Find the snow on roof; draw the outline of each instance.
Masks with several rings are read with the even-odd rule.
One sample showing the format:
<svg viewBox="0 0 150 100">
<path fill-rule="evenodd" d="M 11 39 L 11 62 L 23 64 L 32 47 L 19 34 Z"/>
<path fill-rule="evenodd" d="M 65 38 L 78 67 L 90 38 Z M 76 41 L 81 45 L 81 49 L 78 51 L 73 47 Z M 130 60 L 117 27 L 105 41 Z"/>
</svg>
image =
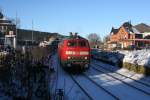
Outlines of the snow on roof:
<svg viewBox="0 0 150 100">
<path fill-rule="evenodd" d="M 140 34 L 142 34 L 134 27 L 132 27 L 133 33 Z"/>
</svg>

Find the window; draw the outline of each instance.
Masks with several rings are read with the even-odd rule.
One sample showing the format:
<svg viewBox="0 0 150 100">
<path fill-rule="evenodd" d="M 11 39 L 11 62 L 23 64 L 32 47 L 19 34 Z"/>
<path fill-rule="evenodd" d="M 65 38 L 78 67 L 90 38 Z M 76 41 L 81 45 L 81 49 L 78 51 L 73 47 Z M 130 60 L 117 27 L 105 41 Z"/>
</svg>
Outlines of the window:
<svg viewBox="0 0 150 100">
<path fill-rule="evenodd" d="M 2 27 L 2 32 L 4 30 L 4 26 L 0 26 Z"/>
<path fill-rule="evenodd" d="M 79 46 L 82 47 L 86 47 L 87 46 L 85 41 L 79 41 Z"/>
<path fill-rule="evenodd" d="M 73 41 L 68 41 L 67 45 L 70 47 L 73 47 L 77 45 L 77 42 Z"/>
</svg>

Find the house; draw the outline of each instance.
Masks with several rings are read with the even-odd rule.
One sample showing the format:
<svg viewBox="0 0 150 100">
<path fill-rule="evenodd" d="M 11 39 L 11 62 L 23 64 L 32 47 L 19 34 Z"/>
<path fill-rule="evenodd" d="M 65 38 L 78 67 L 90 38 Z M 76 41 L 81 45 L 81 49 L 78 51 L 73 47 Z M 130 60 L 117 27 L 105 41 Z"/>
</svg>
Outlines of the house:
<svg viewBox="0 0 150 100">
<path fill-rule="evenodd" d="M 150 26 L 147 25 L 143 23 L 137 25 L 135 25 L 135 28 L 139 30 L 139 32 L 143 34 L 143 38 L 146 39 L 150 39 Z"/>
<path fill-rule="evenodd" d="M 129 22 L 127 22 L 123 23 L 118 29 L 116 29 L 113 27 L 112 27 L 109 38 L 111 39 L 106 43 L 108 43 L 108 47 L 109 49 L 118 48 L 127 48 L 131 46 L 142 48 L 142 47 L 149 46 L 150 44 L 150 26 L 149 26 L 145 24 L 141 24 L 134 26 Z"/>
<path fill-rule="evenodd" d="M 16 46 L 16 25 L 10 20 L 5 17 L 2 13 L 1 11 L 0 14 L 0 31 L 3 35 L 2 36 L 4 36 L 4 41 L 4 45 L 8 45 L 15 48 Z M 0 37 L 2 38 L 3 38 L 3 37 Z"/>
</svg>

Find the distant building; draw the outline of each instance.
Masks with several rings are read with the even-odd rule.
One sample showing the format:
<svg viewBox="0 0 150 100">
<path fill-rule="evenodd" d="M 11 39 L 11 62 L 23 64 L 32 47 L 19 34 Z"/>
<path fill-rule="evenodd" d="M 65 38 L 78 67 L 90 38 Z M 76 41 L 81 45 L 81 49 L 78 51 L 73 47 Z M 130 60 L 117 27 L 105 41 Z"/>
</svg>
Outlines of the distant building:
<svg viewBox="0 0 150 100">
<path fill-rule="evenodd" d="M 48 41 L 49 39 L 49 38 L 53 37 L 57 37 L 58 35 L 58 33 L 53 33 L 47 32 L 35 31 L 34 29 L 34 31 L 26 29 L 17 29 L 17 42 L 18 46 L 37 46 L 43 41 Z"/>
<path fill-rule="evenodd" d="M 129 22 L 127 22 L 123 23 L 120 27 L 121 28 L 116 29 L 112 27 L 110 34 L 110 40 L 106 43 L 108 43 L 108 47 L 109 49 L 118 48 L 128 48 L 130 46 L 138 47 L 140 48 L 148 46 L 150 46 L 150 26 L 149 26 L 145 24 L 141 24 L 134 26 Z"/>
<path fill-rule="evenodd" d="M 143 23 L 133 26 L 141 33 L 142 33 L 144 39 L 150 39 L 150 26 L 147 25 Z"/>
<path fill-rule="evenodd" d="M 13 24 L 13 21 L 5 17 L 2 13 L 1 11 L 0 14 L 0 45 L 8 46 L 8 45 L 12 47 L 16 48 L 16 44 L 18 48 L 22 47 L 23 46 L 38 46 L 41 41 L 48 41 L 50 38 L 59 36 L 59 34 L 57 33 L 44 32 L 32 30 L 26 29 L 16 29 L 16 26 L 14 22 Z M 17 31 L 17 35 L 16 37 L 16 33 Z"/>
<path fill-rule="evenodd" d="M 12 21 L 8 19 L 0 12 L 0 26 L 1 40 L 1 41 L 5 42 L 2 44 L 7 45 L 8 45 L 15 48 L 16 46 L 16 26 Z"/>
<path fill-rule="evenodd" d="M 0 34 L 0 46 L 3 46 L 4 45 L 5 37 L 3 33 L 1 31 Z"/>
</svg>

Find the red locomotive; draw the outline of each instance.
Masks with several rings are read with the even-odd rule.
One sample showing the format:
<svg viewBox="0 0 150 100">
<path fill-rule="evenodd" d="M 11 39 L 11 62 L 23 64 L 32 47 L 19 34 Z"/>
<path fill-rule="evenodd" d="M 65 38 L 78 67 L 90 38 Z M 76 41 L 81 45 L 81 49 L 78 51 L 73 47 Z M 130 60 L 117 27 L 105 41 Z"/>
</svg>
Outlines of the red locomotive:
<svg viewBox="0 0 150 100">
<path fill-rule="evenodd" d="M 70 36 L 66 38 L 62 41 L 59 43 L 58 48 L 58 54 L 60 61 L 61 66 L 67 69 L 71 68 L 70 69 L 76 68 L 82 70 L 87 69 L 89 68 L 90 60 L 90 47 L 88 41 L 88 40 L 77 35 L 77 33 L 74 34 L 74 36 L 71 32 L 70 35 Z"/>
</svg>

